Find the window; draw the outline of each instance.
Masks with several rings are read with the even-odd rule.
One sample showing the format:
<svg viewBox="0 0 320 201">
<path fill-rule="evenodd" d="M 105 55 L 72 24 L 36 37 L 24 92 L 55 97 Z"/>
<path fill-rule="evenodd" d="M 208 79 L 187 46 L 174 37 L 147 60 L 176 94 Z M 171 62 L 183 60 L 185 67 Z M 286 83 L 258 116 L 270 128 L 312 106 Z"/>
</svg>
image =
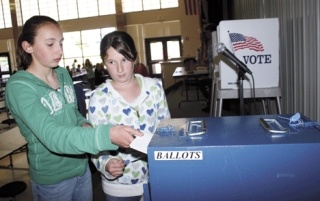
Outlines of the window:
<svg viewBox="0 0 320 201">
<path fill-rule="evenodd" d="M 102 36 L 101 39 L 107 34 L 111 32 L 116 30 L 116 28 L 114 27 L 110 27 L 106 28 L 102 28 L 101 31 Z"/>
<path fill-rule="evenodd" d="M 41 15 L 45 15 L 49 16 L 54 19 L 57 20 L 58 20 L 58 10 L 57 6 L 56 1 L 48 0 L 41 0 L 41 3 L 39 3 L 39 10 Z M 27 17 L 26 19 L 28 19 Z"/>
<path fill-rule="evenodd" d="M 179 58 L 181 57 L 180 46 L 180 39 L 178 40 L 173 40 L 167 41 L 167 52 L 168 60 Z"/>
<path fill-rule="evenodd" d="M 102 15 L 115 14 L 116 12 L 115 4 L 115 0 L 98 0 L 99 15 L 101 16 Z"/>
<path fill-rule="evenodd" d="M 116 14 L 115 4 L 115 0 L 15 0 L 18 21 L 18 25 L 22 26 L 25 22 L 27 20 L 34 15 L 46 15 L 58 21 L 74 19 L 90 17 L 112 14 Z M 8 8 L 2 8 L 8 12 L 8 17 L 11 25 L 11 17 L 9 4 L 9 0 L 0 0 L 0 2 L 8 2 L 7 5 Z M 0 4 L 1 6 L 6 4 Z M 0 15 L 2 14 L 0 10 Z M 22 16 L 19 14 L 22 13 Z M 1 21 L 1 15 L 0 18 Z M 0 26 L 1 29 L 1 23 Z"/>
<path fill-rule="evenodd" d="M 161 0 L 161 7 L 162 9 L 166 8 L 170 8 L 177 7 L 179 6 L 178 1 L 168 0 Z"/>
<path fill-rule="evenodd" d="M 161 41 L 159 42 L 151 42 L 150 44 L 151 56 L 151 60 L 159 60 L 159 61 L 164 59 L 163 50 L 163 45 Z"/>
<path fill-rule="evenodd" d="M 38 7 L 37 0 L 29 0 L 25 1 L 20 1 L 21 6 L 22 10 L 22 17 L 23 23 L 28 19 L 33 16 L 35 15 L 39 15 L 40 14 L 39 11 Z"/>
<path fill-rule="evenodd" d="M 7 52 L 3 53 L 0 53 L 0 73 L 1 71 L 0 76 L 1 76 L 5 74 L 9 74 L 11 73 L 10 58 L 9 53 Z"/>
<path fill-rule="evenodd" d="M 98 14 L 98 6 L 97 2 L 95 2 L 91 0 L 82 0 L 78 1 L 79 18 L 91 17 L 99 15 Z"/>
<path fill-rule="evenodd" d="M 11 15 L 10 11 L 10 7 L 9 0 L 0 0 L 0 28 L 7 28 L 12 27 Z"/>
<path fill-rule="evenodd" d="M 116 14 L 116 5 L 115 0 L 15 0 L 15 4 L 17 17 L 17 22 L 18 26 L 22 26 L 29 18 L 35 15 L 46 15 L 58 21 L 82 18 L 106 15 Z M 131 12 L 160 9 L 171 8 L 180 6 L 178 0 L 122 0 L 122 9 L 124 13 Z M 0 28 L 7 28 L 12 27 L 11 15 L 10 10 L 10 0 L 0 0 Z"/>
<path fill-rule="evenodd" d="M 94 64 L 99 62 L 100 64 L 101 60 L 99 54 L 100 56 L 100 49 L 101 33 L 100 29 L 97 29 L 93 30 L 89 30 L 83 31 L 81 32 L 82 44 L 82 53 L 84 56 L 85 57 L 84 60 L 89 57 L 91 58 L 90 61 Z"/>
<path fill-rule="evenodd" d="M 5 88 L 4 88 L 5 86 L 7 81 L 11 74 L 11 68 L 10 61 L 9 52 L 4 52 L 6 53 L 0 53 L 0 96 L 2 99 L 4 94 Z"/>
<path fill-rule="evenodd" d="M 158 0 L 143 0 L 143 6 L 144 10 L 149 10 L 160 9 L 160 1 Z"/>
<path fill-rule="evenodd" d="M 63 34 L 64 38 L 63 46 L 64 48 L 64 57 L 67 58 L 82 58 L 82 54 L 81 37 L 81 33 L 80 31 L 76 31 L 74 32 L 68 32 Z"/>
<path fill-rule="evenodd" d="M 122 0 L 122 9 L 124 13 L 140 11 L 147 10 L 151 10 L 160 9 L 177 7 L 179 6 L 178 1 L 179 0 Z"/>
<path fill-rule="evenodd" d="M 138 11 L 142 11 L 143 10 L 142 7 L 142 0 L 122 0 L 122 9 L 123 13 Z"/>
<path fill-rule="evenodd" d="M 156 64 L 162 61 L 172 61 L 181 58 L 182 52 L 181 36 L 170 36 L 172 37 L 151 38 L 145 39 L 147 64 L 149 67 L 149 73 L 150 71 L 152 76 L 156 76 L 156 74 L 161 74 L 161 66 Z"/>
<path fill-rule="evenodd" d="M 63 0 L 65 1 L 60 1 L 58 2 L 58 6 L 59 20 L 63 20 L 74 19 L 78 18 L 78 13 L 77 4 L 76 0 Z"/>
<path fill-rule="evenodd" d="M 103 36 L 117 29 L 114 27 L 109 28 L 97 29 L 77 31 L 73 32 L 66 32 L 62 35 L 64 35 L 64 41 L 63 45 L 64 49 L 64 57 L 60 66 L 64 66 L 64 67 L 73 65 L 74 59 L 76 59 L 78 64 L 82 65 L 86 59 L 90 59 L 92 64 L 101 63 L 100 52 L 100 43 Z"/>
</svg>

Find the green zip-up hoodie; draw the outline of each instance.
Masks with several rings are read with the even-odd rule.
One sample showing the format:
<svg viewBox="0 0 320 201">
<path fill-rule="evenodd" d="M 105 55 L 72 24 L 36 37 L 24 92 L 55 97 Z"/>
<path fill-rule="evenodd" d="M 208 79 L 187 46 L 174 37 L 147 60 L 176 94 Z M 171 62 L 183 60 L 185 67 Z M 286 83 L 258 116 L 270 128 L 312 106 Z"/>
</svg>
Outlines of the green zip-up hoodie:
<svg viewBox="0 0 320 201">
<path fill-rule="evenodd" d="M 109 137 L 111 125 L 100 125 L 95 128 L 85 128 L 80 126 L 85 122 L 91 123 L 81 115 L 77 109 L 76 97 L 71 78 L 67 70 L 61 67 L 58 67 L 54 69 L 58 76 L 60 88 L 56 90 L 53 89 L 40 79 L 26 71 L 19 71 L 10 77 L 7 83 L 5 97 L 6 105 L 19 126 L 21 134 L 25 137 L 28 143 L 28 157 L 31 181 L 41 184 L 54 184 L 76 176 L 82 176 L 85 172 L 88 164 L 88 160 L 85 153 L 97 154 L 99 152 L 105 150 L 116 150 L 119 146 L 112 144 Z"/>
</svg>

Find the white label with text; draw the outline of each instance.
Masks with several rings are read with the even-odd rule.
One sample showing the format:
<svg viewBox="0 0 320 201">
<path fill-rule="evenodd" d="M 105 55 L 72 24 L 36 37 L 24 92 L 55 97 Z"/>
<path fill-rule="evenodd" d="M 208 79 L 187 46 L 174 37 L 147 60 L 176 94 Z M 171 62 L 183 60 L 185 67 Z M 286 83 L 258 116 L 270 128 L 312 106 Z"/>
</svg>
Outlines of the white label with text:
<svg viewBox="0 0 320 201">
<path fill-rule="evenodd" d="M 156 151 L 155 150 L 154 155 L 155 160 L 203 160 L 203 155 L 202 151 Z"/>
</svg>

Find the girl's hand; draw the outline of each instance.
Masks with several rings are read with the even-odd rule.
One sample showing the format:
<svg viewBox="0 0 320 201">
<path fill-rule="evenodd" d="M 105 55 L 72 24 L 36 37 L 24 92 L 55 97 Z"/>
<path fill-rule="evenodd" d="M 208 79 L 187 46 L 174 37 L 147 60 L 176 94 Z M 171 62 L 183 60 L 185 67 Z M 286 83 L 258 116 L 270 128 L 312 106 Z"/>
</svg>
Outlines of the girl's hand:
<svg viewBox="0 0 320 201">
<path fill-rule="evenodd" d="M 113 158 L 111 159 L 107 162 L 107 163 L 105 167 L 105 169 L 108 173 L 114 177 L 118 177 L 122 175 L 123 173 L 124 167 L 125 169 L 125 164 L 123 160 L 121 159 Z"/>
</svg>

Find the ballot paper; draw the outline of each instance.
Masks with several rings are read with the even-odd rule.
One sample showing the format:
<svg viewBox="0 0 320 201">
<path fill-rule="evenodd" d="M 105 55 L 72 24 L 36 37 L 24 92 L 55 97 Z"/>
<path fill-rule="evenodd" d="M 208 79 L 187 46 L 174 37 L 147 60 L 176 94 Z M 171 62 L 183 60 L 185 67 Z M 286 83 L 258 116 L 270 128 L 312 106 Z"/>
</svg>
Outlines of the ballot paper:
<svg viewBox="0 0 320 201">
<path fill-rule="evenodd" d="M 130 147 L 131 148 L 141 152 L 147 154 L 147 148 L 154 134 L 146 133 L 144 133 L 144 135 L 140 137 L 141 136 L 136 136 L 134 140 L 131 142 Z M 159 124 L 157 127 L 158 128 L 171 126 L 176 129 L 177 128 L 183 129 L 184 130 L 186 126 L 186 119 L 182 118 L 178 119 L 163 119 Z M 155 132 L 156 135 L 160 133 Z"/>
<path fill-rule="evenodd" d="M 136 136 L 135 139 L 131 142 L 130 147 L 131 148 L 141 152 L 147 154 L 147 148 L 152 138 L 153 134 L 149 134 L 145 133 L 144 134 L 143 136 Z"/>
</svg>

